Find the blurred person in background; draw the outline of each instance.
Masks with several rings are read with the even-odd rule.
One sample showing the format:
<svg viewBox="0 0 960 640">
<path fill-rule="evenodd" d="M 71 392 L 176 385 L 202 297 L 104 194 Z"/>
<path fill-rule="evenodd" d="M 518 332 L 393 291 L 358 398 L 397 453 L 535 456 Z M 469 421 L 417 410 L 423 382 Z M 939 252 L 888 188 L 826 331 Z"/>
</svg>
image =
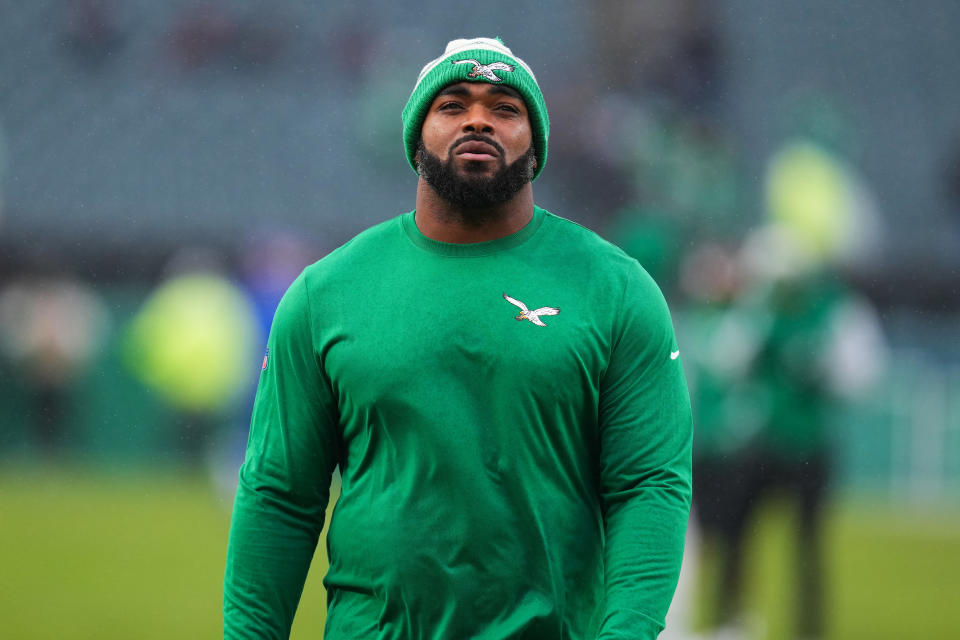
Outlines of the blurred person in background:
<svg viewBox="0 0 960 640">
<path fill-rule="evenodd" d="M 742 305 L 744 279 L 735 250 L 715 242 L 707 242 L 695 248 L 684 258 L 680 272 L 680 285 L 686 304 L 678 322 L 678 332 L 689 354 L 685 364 L 696 426 L 693 448 L 694 517 L 702 543 L 714 551 L 718 559 L 719 584 L 713 593 L 713 625 L 722 629 L 734 624 L 740 612 L 746 523 L 753 509 L 747 481 L 757 464 L 758 436 L 770 413 L 752 367 L 764 332 L 764 317 Z M 698 563 L 698 549 L 689 549 L 684 565 Z"/>
<path fill-rule="evenodd" d="M 287 637 L 325 516 L 332 472 L 339 465 L 343 483 L 327 539 L 330 567 L 325 579 L 328 605 L 325 638 L 367 638 L 654 638 L 661 632 L 679 572 L 690 500 L 691 415 L 685 382 L 668 310 L 658 287 L 637 262 L 590 232 L 534 205 L 532 184 L 547 160 L 548 118 L 533 72 L 498 39 L 452 40 L 443 55 L 424 66 L 402 115 L 408 163 L 419 173 L 415 210 L 373 227 L 304 271 L 281 300 L 269 338 L 232 520 L 224 589 L 224 633 L 227 638 Z"/>
<path fill-rule="evenodd" d="M 77 409 L 72 396 L 76 381 L 89 366 L 103 343 L 109 324 L 109 315 L 100 297 L 92 288 L 72 277 L 47 268 L 39 268 L 30 275 L 15 278 L 0 291 L 0 349 L 17 373 L 18 383 L 25 387 L 29 410 L 28 423 L 34 444 L 47 456 L 57 456 L 70 436 L 70 427 Z"/>
<path fill-rule="evenodd" d="M 240 409 L 243 390 L 248 388 L 252 360 L 258 344 L 254 309 L 242 289 L 225 274 L 222 261 L 216 253 L 204 248 L 187 248 L 175 253 L 166 267 L 167 277 L 147 298 L 129 326 L 124 343 L 124 359 L 129 369 L 140 381 L 160 395 L 176 413 L 176 449 L 183 460 L 195 465 L 203 462 L 219 421 Z"/>
<path fill-rule="evenodd" d="M 800 124 L 768 160 L 763 193 L 769 223 L 751 232 L 735 257 L 712 246 L 693 254 L 683 269 L 684 290 L 691 302 L 680 333 L 697 351 L 690 364 L 692 396 L 698 427 L 694 445 L 695 513 L 707 540 L 718 552 L 719 568 L 713 608 L 716 639 L 746 638 L 764 623 L 751 617 L 742 603 L 747 527 L 769 494 L 784 495 L 797 516 L 796 553 L 792 567 L 796 638 L 818 638 L 824 636 L 826 568 L 823 564 L 823 515 L 827 500 L 834 440 L 832 429 L 839 403 L 852 401 L 878 378 L 885 358 L 879 320 L 871 305 L 843 281 L 842 274 L 871 257 L 878 247 L 881 231 L 874 198 L 854 169 L 838 154 L 840 136 L 835 125 L 828 99 L 819 98 L 798 104 L 792 112 Z"/>
<path fill-rule="evenodd" d="M 262 229 L 250 237 L 240 259 L 240 282 L 254 308 L 258 333 L 265 344 L 276 309 L 286 290 L 304 268 L 316 259 L 317 251 L 304 237 L 303 233 L 297 230 Z"/>
<path fill-rule="evenodd" d="M 827 502 L 835 441 L 831 429 L 838 403 L 852 399 L 878 378 L 883 365 L 883 340 L 875 310 L 811 253 L 795 231 L 783 225 L 771 225 L 754 232 L 743 248 L 744 265 L 752 282 L 746 303 L 766 318 L 753 365 L 755 380 L 763 385 L 769 413 L 760 433 L 757 463 L 745 482 L 752 510 L 771 490 L 786 494 L 797 516 L 796 555 L 794 561 L 795 637 L 804 639 L 823 638 L 825 629 L 824 595 L 827 571 L 823 563 L 823 516 Z"/>
<path fill-rule="evenodd" d="M 796 517 L 796 555 L 789 567 L 795 594 L 796 638 L 820 638 L 824 632 L 823 514 L 827 501 L 834 438 L 830 429 L 838 403 L 852 399 L 877 378 L 883 362 L 883 343 L 875 311 L 808 250 L 796 232 L 783 225 L 769 225 L 752 233 L 738 253 L 710 243 L 691 253 L 682 268 L 681 283 L 689 302 L 679 332 L 688 350 L 697 354 L 687 360 L 697 432 L 694 441 L 694 512 L 707 548 L 716 551 L 718 583 L 711 588 L 713 639 L 734 640 L 751 637 L 763 623 L 744 610 L 743 593 L 748 526 L 771 494 L 785 497 Z"/>
<path fill-rule="evenodd" d="M 264 350 L 274 314 L 285 291 L 300 273 L 319 253 L 305 238 L 305 234 L 296 230 L 258 229 L 250 238 L 240 258 L 239 271 L 239 286 L 253 308 L 256 332 L 255 342 L 259 349 Z M 211 464 L 214 480 L 220 491 L 232 501 L 237 482 L 237 466 L 242 462 L 249 432 L 250 415 L 261 368 L 245 365 L 241 368 L 246 373 L 236 410 L 230 413 L 227 428 L 213 444 Z"/>
</svg>

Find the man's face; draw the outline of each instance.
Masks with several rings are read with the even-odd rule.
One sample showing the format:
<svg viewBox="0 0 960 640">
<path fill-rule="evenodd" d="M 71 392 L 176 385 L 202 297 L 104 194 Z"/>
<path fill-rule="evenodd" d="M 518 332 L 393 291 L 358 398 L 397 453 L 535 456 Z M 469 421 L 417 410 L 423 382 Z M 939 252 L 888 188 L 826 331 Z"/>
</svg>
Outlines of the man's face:
<svg viewBox="0 0 960 640">
<path fill-rule="evenodd" d="M 439 92 L 430 106 L 422 128 L 422 136 L 417 155 L 419 174 L 445 199 L 468 210 L 489 207 L 507 201 L 532 178 L 536 164 L 529 118 L 524 101 L 516 91 L 503 85 L 465 82 L 449 86 Z"/>
</svg>

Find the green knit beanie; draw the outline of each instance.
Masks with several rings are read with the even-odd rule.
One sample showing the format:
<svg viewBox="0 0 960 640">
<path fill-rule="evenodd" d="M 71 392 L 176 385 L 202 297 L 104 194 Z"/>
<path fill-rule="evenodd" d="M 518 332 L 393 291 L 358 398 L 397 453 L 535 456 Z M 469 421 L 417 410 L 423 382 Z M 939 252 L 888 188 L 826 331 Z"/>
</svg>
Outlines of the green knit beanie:
<svg viewBox="0 0 960 640">
<path fill-rule="evenodd" d="M 546 162 L 549 127 L 548 115 L 543 97 L 534 75 L 529 67 L 498 39 L 484 38 L 459 39 L 449 42 L 443 55 L 425 65 L 420 73 L 413 91 L 402 113 L 404 146 L 408 161 L 416 172 L 415 156 L 424 120 L 436 94 L 446 86 L 466 81 L 486 82 L 509 86 L 519 92 L 523 98 L 529 115 L 537 164 L 534 175 L 534 179 L 540 174 Z"/>
</svg>

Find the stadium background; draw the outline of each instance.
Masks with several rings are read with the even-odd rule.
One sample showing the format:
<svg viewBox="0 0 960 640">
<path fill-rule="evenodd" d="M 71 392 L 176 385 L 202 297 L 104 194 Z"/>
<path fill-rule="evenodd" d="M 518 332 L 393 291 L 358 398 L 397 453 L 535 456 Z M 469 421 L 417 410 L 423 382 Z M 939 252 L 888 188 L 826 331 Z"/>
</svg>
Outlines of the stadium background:
<svg viewBox="0 0 960 640">
<path fill-rule="evenodd" d="M 497 34 L 535 69 L 552 115 L 550 160 L 536 187 L 538 203 L 648 257 L 677 311 L 684 307 L 675 274 L 682 249 L 709 238 L 738 243 L 770 217 L 770 162 L 800 135 L 828 151 L 870 203 L 844 278 L 876 308 L 885 339 L 886 367 L 874 386 L 833 416 L 837 480 L 829 518 L 829 635 L 834 638 L 952 637 L 960 628 L 952 598 L 960 589 L 955 569 L 960 548 L 960 346 L 957 323 L 960 306 L 960 63 L 955 44 L 960 8 L 955 2 L 733 0 L 699 1 L 418 3 L 367 2 L 355 4 L 109 0 L 0 2 L 0 533 L 0 616 L 8 638 L 206 637 L 216 635 L 230 496 L 262 349 L 265 310 L 280 281 L 369 225 L 413 208 L 415 177 L 401 155 L 399 113 L 420 67 L 454 37 Z M 764 622 L 759 637 L 788 637 L 790 516 L 774 500 L 753 530 L 749 600 Z M 167 306 L 197 308 L 217 300 L 207 315 L 179 315 L 177 324 L 159 321 L 158 287 L 198 268 L 212 277 L 165 299 Z M 313 570 L 293 637 L 318 637 L 322 621 L 320 570 Z M 211 325 L 220 342 L 193 349 Z"/>
</svg>

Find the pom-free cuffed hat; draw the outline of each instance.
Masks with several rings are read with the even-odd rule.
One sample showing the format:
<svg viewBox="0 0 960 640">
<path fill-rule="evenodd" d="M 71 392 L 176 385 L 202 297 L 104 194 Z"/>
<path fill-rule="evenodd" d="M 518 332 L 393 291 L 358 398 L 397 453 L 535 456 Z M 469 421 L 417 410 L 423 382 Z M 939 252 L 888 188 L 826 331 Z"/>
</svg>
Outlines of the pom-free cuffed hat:
<svg viewBox="0 0 960 640">
<path fill-rule="evenodd" d="M 449 42 L 443 55 L 426 64 L 420 73 L 413 91 L 402 113 L 404 146 L 408 161 L 416 172 L 415 156 L 423 124 L 428 110 L 438 92 L 447 86 L 466 81 L 484 82 L 509 86 L 520 93 L 524 100 L 529 116 L 537 164 L 533 178 L 537 177 L 545 166 L 549 131 L 549 123 L 545 102 L 532 70 L 505 45 L 499 39 L 483 38 L 459 39 Z"/>
</svg>

